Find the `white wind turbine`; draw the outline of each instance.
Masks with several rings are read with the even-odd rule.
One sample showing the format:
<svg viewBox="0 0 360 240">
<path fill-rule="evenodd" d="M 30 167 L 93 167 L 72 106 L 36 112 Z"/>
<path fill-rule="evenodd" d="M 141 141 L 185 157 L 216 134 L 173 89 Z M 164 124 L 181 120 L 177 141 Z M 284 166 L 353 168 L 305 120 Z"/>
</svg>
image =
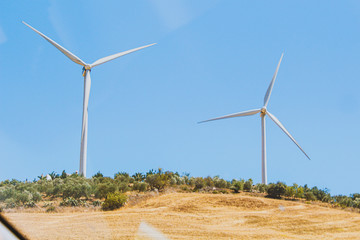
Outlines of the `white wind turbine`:
<svg viewBox="0 0 360 240">
<path fill-rule="evenodd" d="M 262 136 L 262 183 L 267 185 L 267 178 L 266 155 L 266 139 L 265 120 L 265 116 L 268 115 L 280 128 L 298 147 L 306 156 L 310 160 L 309 156 L 305 152 L 291 135 L 277 118 L 267 110 L 267 107 L 269 100 L 273 87 L 283 56 L 282 54 L 271 82 L 268 88 L 264 98 L 264 106 L 260 109 L 256 109 L 232 114 L 203 121 L 199 122 L 200 123 L 217 120 L 236 117 L 246 116 L 253 115 L 259 113 L 261 118 Z"/>
<path fill-rule="evenodd" d="M 156 44 L 156 43 L 140 47 L 119 53 L 99 59 L 92 64 L 88 64 L 83 61 L 72 53 L 58 44 L 54 41 L 43 34 L 26 23 L 24 21 L 23 23 L 37 33 L 59 50 L 70 59 L 74 62 L 78 64 L 83 66 L 84 86 L 83 108 L 82 131 L 81 140 L 80 161 L 80 165 L 79 174 L 86 177 L 86 171 L 87 149 L 87 141 L 88 119 L 88 106 L 89 98 L 91 83 L 90 72 L 92 68 L 99 65 L 117 58 L 125 55 Z"/>
</svg>

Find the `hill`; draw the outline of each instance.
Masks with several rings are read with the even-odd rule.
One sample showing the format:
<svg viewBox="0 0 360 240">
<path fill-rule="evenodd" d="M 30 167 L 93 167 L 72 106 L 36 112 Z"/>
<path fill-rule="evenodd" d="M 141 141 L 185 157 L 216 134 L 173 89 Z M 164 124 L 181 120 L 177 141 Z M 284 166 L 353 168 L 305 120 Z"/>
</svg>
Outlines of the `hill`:
<svg viewBox="0 0 360 240">
<path fill-rule="evenodd" d="M 140 239 L 138 232 L 140 223 L 144 221 L 161 231 L 170 239 L 360 239 L 360 213 L 352 212 L 320 205 L 315 202 L 287 201 L 254 196 L 248 193 L 232 194 L 188 193 L 171 192 L 163 194 L 144 194 L 141 201 L 132 201 L 127 205 L 119 210 L 106 212 L 97 210 L 68 208 L 62 212 L 52 213 L 22 211 L 6 212 L 5 215 L 19 227 L 31 239 L 96 239 L 100 238 L 107 239 Z"/>
</svg>

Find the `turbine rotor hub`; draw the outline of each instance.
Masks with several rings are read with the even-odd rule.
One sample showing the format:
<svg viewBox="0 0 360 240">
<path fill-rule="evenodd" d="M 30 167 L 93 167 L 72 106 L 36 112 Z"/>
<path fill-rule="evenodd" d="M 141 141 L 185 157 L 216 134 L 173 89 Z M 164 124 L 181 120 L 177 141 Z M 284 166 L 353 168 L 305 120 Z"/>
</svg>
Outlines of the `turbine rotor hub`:
<svg viewBox="0 0 360 240">
<path fill-rule="evenodd" d="M 91 71 L 91 66 L 87 65 L 83 67 L 82 70 L 82 75 L 85 76 L 86 71 Z"/>
<path fill-rule="evenodd" d="M 266 107 L 263 107 L 261 110 L 262 115 L 263 114 L 266 114 L 267 110 Z"/>
</svg>

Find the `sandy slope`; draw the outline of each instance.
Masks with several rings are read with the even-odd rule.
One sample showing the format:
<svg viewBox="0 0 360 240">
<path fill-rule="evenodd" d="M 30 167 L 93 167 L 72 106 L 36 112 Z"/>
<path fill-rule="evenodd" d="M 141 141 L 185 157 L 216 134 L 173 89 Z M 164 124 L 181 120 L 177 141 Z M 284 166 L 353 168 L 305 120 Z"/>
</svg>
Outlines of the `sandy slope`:
<svg viewBox="0 0 360 240">
<path fill-rule="evenodd" d="M 170 239 L 360 239 L 360 214 L 304 203 L 254 197 L 242 194 L 226 194 L 170 193 L 151 198 L 132 206 L 128 206 L 118 211 L 106 212 L 99 211 L 89 212 L 43 213 L 7 213 L 6 216 L 13 221 L 32 239 L 136 239 L 140 222 L 145 221 L 162 232 Z"/>
</svg>

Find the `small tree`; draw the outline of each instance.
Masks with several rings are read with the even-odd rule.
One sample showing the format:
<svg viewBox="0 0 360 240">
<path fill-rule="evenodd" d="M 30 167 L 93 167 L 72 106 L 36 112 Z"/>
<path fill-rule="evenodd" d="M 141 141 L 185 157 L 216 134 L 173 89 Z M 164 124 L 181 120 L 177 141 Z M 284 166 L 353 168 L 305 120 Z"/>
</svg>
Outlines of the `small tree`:
<svg viewBox="0 0 360 240">
<path fill-rule="evenodd" d="M 203 178 L 202 177 L 198 177 L 194 179 L 194 190 L 199 190 L 205 187 L 205 182 Z"/>
<path fill-rule="evenodd" d="M 314 192 L 309 191 L 307 192 L 306 193 L 305 191 L 304 196 L 307 201 L 315 201 L 316 200 L 316 196 L 312 193 Z"/>
<path fill-rule="evenodd" d="M 286 187 L 285 183 L 279 182 L 278 181 L 275 185 L 274 183 L 269 184 L 269 186 L 267 190 L 267 196 L 271 198 L 278 198 L 278 199 L 285 194 L 286 188 Z"/>
<path fill-rule="evenodd" d="M 169 180 L 168 175 L 164 174 L 161 172 L 158 173 L 149 175 L 146 176 L 146 181 L 149 185 L 152 190 L 157 189 L 160 191 L 164 189 L 169 183 Z"/>
<path fill-rule="evenodd" d="M 232 190 L 236 193 L 240 193 L 239 192 L 244 190 L 244 185 L 245 181 L 243 179 L 239 180 L 240 181 L 234 179 L 232 182 L 232 184 L 230 188 Z"/>
<path fill-rule="evenodd" d="M 266 192 L 268 187 L 267 185 L 262 183 L 259 183 L 255 185 L 255 190 L 256 190 L 261 193 L 265 193 Z"/>
<path fill-rule="evenodd" d="M 288 186 L 287 185 L 286 190 L 284 195 L 288 198 L 294 198 L 295 196 L 296 191 L 294 186 Z"/>
<path fill-rule="evenodd" d="M 252 190 L 253 185 L 253 181 L 251 178 L 247 180 L 244 184 L 244 190 L 247 191 L 251 192 Z"/>
</svg>

